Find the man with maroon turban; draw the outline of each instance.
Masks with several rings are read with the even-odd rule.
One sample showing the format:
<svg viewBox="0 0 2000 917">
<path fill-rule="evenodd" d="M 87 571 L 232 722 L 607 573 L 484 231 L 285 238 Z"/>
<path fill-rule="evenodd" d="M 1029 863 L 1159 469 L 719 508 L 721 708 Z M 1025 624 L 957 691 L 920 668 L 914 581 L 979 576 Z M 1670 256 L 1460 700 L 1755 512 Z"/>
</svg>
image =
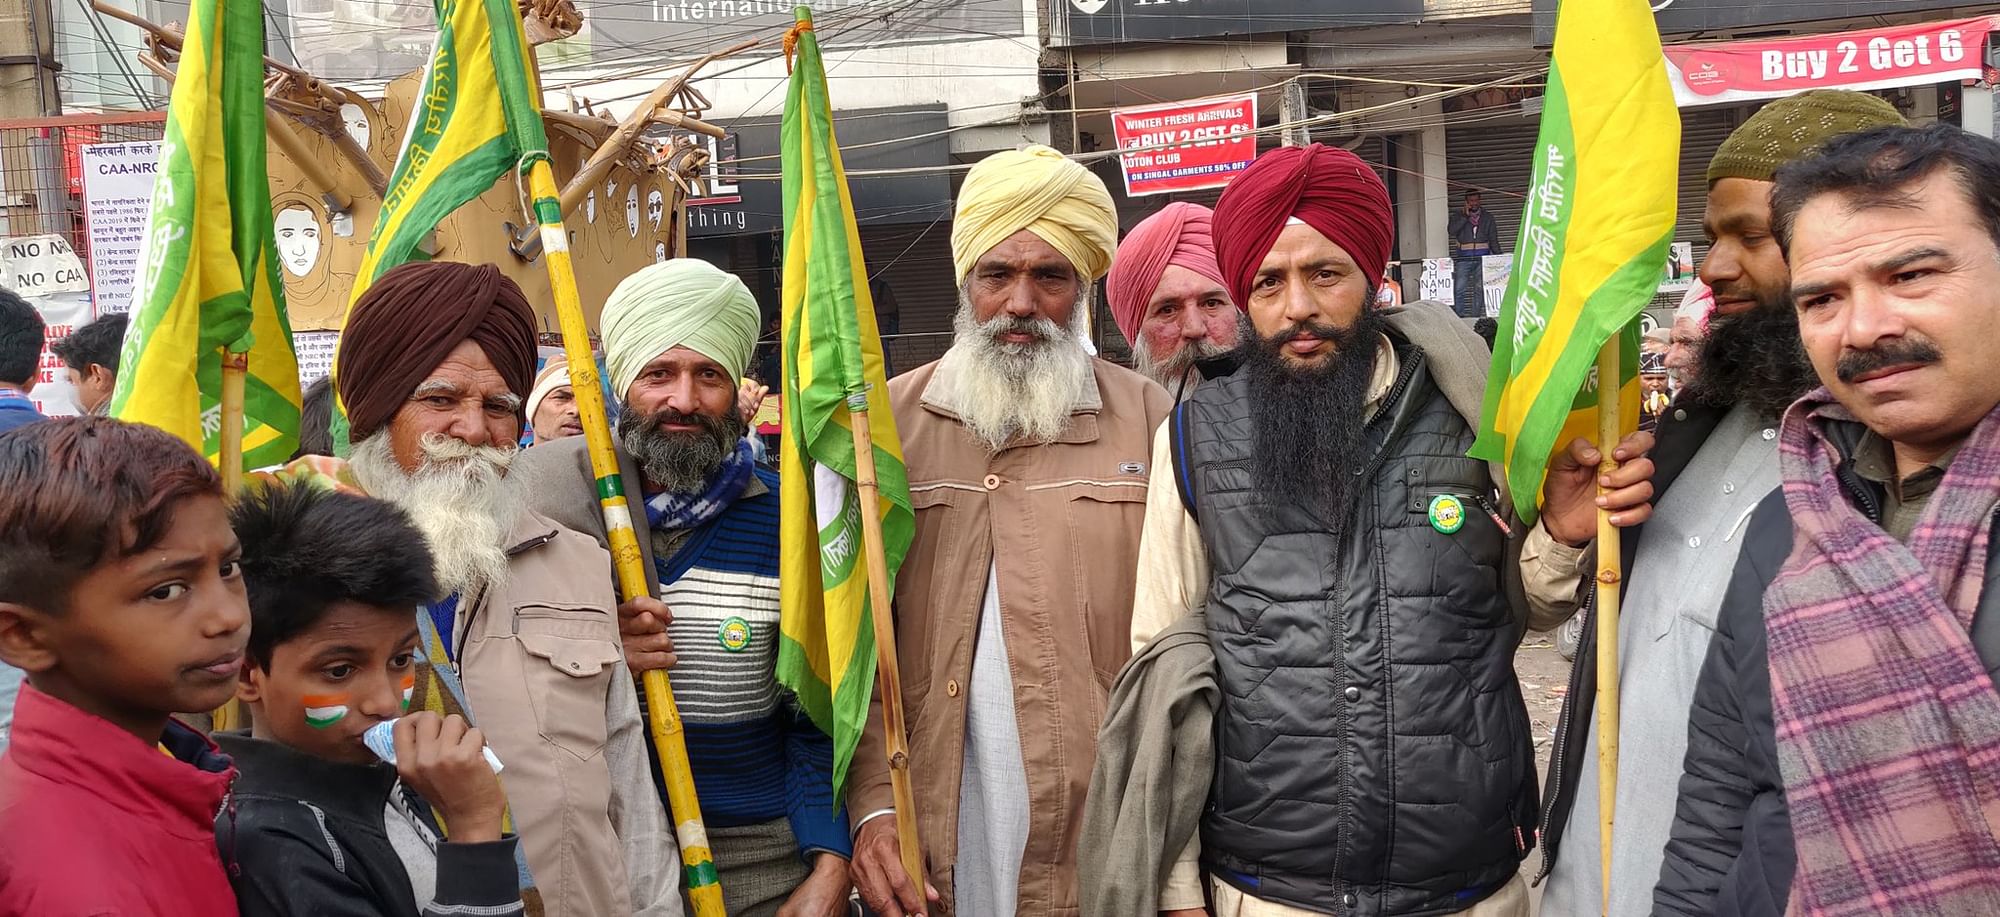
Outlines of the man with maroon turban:
<svg viewBox="0 0 2000 917">
<path fill-rule="evenodd" d="M 400 266 L 382 275 L 352 307 L 335 366 L 336 390 L 350 420 L 352 478 L 371 494 L 402 507 L 429 540 L 444 596 L 416 613 L 424 645 L 438 676 L 417 691 L 416 704 L 428 707 L 432 684 L 470 712 L 504 766 L 499 777 L 547 915 L 680 914 L 677 851 L 649 775 L 646 735 L 631 674 L 622 661 L 617 598 L 604 575 L 611 558 L 593 539 L 528 510 L 507 477 L 516 455 L 536 358 L 535 315 L 519 288 L 493 265 L 434 262 Z"/>
<path fill-rule="evenodd" d="M 1241 319 L 1230 298 L 1215 252 L 1211 210 L 1200 205 L 1175 201 L 1131 229 L 1120 244 L 1106 279 L 1107 298 L 1115 321 L 1132 348 L 1135 368 L 1183 398 L 1191 389 L 1196 365 L 1225 355 L 1236 347 Z"/>
<path fill-rule="evenodd" d="M 1519 524 L 1498 468 L 1465 456 L 1478 428 L 1489 356 L 1483 341 L 1446 306 L 1431 301 L 1379 309 L 1373 293 L 1390 256 L 1394 215 L 1382 179 L 1352 152 L 1316 144 L 1270 151 L 1229 184 L 1216 209 L 1218 267 L 1252 328 L 1239 370 L 1200 385 L 1155 436 L 1133 617 L 1134 656 L 1109 702 L 1080 845 L 1084 913 L 1202 914 L 1206 890 L 1218 916 L 1465 914 L 1526 917 L 1529 902 L 1517 868 L 1533 844 L 1537 808 L 1532 734 L 1511 661 L 1528 612 L 1518 584 Z"/>
</svg>

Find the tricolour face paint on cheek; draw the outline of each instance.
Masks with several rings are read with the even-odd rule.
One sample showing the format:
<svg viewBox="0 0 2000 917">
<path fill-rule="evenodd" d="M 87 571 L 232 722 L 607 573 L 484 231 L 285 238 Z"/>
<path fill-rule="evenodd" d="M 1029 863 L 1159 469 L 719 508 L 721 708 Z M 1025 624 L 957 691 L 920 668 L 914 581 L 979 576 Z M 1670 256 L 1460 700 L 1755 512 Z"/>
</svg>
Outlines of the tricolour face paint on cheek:
<svg viewBox="0 0 2000 917">
<path fill-rule="evenodd" d="M 304 713 L 307 724 L 317 729 L 330 728 L 348 715 L 350 707 L 348 694 L 337 694 L 315 695 L 311 694 L 303 695 L 301 699 L 304 706 Z"/>
<path fill-rule="evenodd" d="M 401 684 L 401 707 L 404 712 L 408 711 L 412 700 L 415 681 L 415 671 L 404 674 Z"/>
</svg>

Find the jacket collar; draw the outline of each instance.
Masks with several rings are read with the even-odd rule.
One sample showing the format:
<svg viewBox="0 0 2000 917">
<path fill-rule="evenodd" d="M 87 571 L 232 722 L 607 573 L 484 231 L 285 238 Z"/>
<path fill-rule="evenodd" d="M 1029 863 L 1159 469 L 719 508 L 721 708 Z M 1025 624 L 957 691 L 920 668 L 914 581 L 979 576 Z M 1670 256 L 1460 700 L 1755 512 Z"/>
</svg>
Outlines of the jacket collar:
<svg viewBox="0 0 2000 917">
<path fill-rule="evenodd" d="M 1094 381 L 1070 413 L 1070 421 L 1054 443 L 1075 444 L 1094 442 L 1099 438 L 1098 417 L 1103 408 L 1101 375 L 1097 358 L 1090 361 Z M 959 407 L 954 396 L 960 367 L 948 357 L 935 362 L 932 376 L 925 384 L 920 401 L 926 410 L 957 422 L 963 422 Z M 1040 444 L 1018 438 L 1008 441 L 1005 449 Z"/>
<path fill-rule="evenodd" d="M 238 794 L 304 801 L 331 813 L 378 824 L 398 778 L 394 767 L 384 762 L 362 765 L 321 759 L 275 741 L 255 738 L 245 733 L 215 734 L 216 743 L 233 758 L 241 774 L 235 787 Z"/>
<path fill-rule="evenodd" d="M 555 539 L 563 528 L 559 524 L 523 506 L 516 515 L 504 543 L 508 545 L 506 555 L 511 558 L 540 547 Z"/>
<path fill-rule="evenodd" d="M 20 687 L 7 756 L 21 769 L 47 781 L 98 797 L 163 831 L 185 839 L 212 838 L 217 816 L 237 772 L 213 742 L 177 720 L 170 720 L 157 745 L 143 742 L 110 722 L 43 693 L 26 683 Z"/>
</svg>

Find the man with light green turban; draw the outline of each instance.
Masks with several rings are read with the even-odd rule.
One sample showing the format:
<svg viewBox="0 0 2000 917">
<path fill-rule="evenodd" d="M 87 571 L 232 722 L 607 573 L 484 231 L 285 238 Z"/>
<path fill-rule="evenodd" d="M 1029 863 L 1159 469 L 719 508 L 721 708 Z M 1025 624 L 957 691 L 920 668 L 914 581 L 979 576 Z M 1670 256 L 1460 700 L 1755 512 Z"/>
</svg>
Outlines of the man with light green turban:
<svg viewBox="0 0 2000 917">
<path fill-rule="evenodd" d="M 1129 631 L 1153 431 L 1171 409 L 1172 398 L 1153 380 L 1091 356 L 1084 343 L 1094 283 L 1108 271 L 1118 238 L 1113 200 L 1098 176 L 1050 148 L 1038 146 L 991 155 L 969 170 L 957 201 L 951 248 L 961 291 L 953 344 L 941 359 L 888 383 L 917 514 L 915 543 L 894 584 L 899 656 L 920 826 L 931 868 L 928 876 L 907 882 L 900 863 L 881 717 L 872 715 L 850 769 L 848 803 L 857 820 L 853 877 L 867 906 L 888 917 L 922 912 L 985 915 L 1074 913 L 1078 906 L 1076 845 L 1106 689 L 1130 653 Z"/>
<path fill-rule="evenodd" d="M 842 808 L 832 796 L 832 745 L 774 678 L 778 631 L 778 475 L 754 462 L 737 392 L 761 323 L 757 301 L 738 278 L 698 259 L 676 259 L 642 268 L 615 287 L 600 319 L 608 380 L 622 403 L 615 442 L 629 512 L 647 565 L 652 596 L 620 607 L 625 660 L 634 673 L 670 668 L 695 781 L 729 915 L 844 913 L 850 843 Z M 607 542 L 583 436 L 523 452 L 513 468 L 536 510 Z"/>
</svg>

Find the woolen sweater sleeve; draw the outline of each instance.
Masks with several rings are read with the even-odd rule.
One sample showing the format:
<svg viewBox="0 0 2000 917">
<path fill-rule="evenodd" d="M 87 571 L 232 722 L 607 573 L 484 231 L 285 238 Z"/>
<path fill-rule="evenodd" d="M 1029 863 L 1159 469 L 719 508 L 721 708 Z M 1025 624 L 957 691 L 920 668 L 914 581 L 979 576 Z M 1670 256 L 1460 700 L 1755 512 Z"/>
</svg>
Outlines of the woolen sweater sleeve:
<svg viewBox="0 0 2000 917">
<path fill-rule="evenodd" d="M 1677 917 L 1704 917 L 1714 912 L 1715 899 L 1726 875 L 1742 852 L 1743 820 L 1756 792 L 1745 752 L 1749 745 L 1740 696 L 1737 630 L 1747 626 L 1762 627 L 1761 599 L 1764 581 L 1747 549 L 1736 565 L 1698 681 L 1690 713 L 1689 739 L 1673 824 L 1655 894 L 1655 914 Z"/>
<path fill-rule="evenodd" d="M 506 917 L 524 913 L 515 858 L 518 839 L 510 835 L 496 841 L 472 843 L 446 842 L 437 846 L 437 876 L 434 900 L 423 911 L 424 917 L 451 917 L 455 915 L 477 914 L 483 917 Z"/>
<path fill-rule="evenodd" d="M 788 817 L 802 857 L 810 864 L 813 855 L 820 852 L 832 853 L 845 859 L 851 857 L 852 847 L 845 808 L 837 803 L 832 791 L 834 743 L 795 704 L 787 702 L 775 715 L 784 718 Z"/>
</svg>

